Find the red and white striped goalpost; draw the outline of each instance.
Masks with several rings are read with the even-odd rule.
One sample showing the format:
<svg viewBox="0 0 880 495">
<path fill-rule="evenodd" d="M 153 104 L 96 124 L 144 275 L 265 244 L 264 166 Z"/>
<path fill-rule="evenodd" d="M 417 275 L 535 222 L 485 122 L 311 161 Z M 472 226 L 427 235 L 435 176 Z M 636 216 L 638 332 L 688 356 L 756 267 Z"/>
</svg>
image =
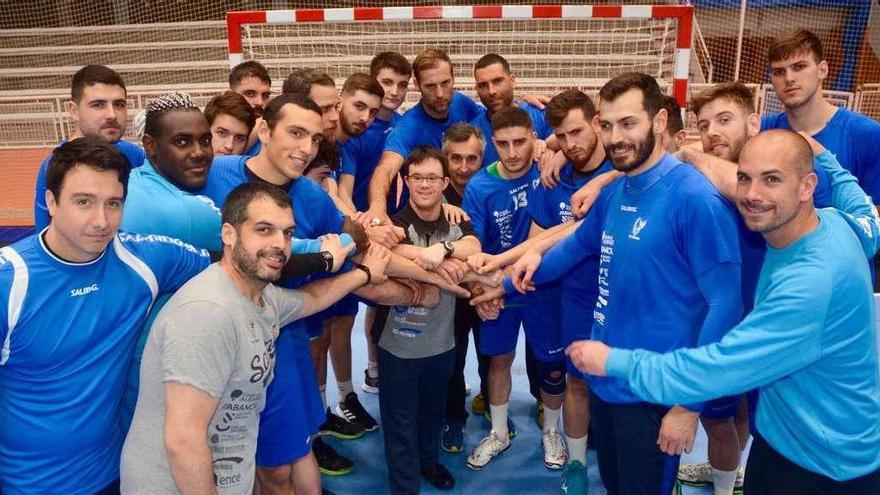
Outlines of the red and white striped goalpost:
<svg viewBox="0 0 880 495">
<path fill-rule="evenodd" d="M 681 107 L 686 107 L 688 75 L 693 35 L 693 7 L 669 5 L 615 5 L 596 6 L 582 5 L 536 5 L 530 6 L 487 5 L 483 6 L 430 6 L 334 8 L 227 12 L 227 18 L 229 62 L 231 68 L 244 60 L 242 36 L 244 25 L 251 24 L 338 23 L 352 23 L 372 21 L 485 20 L 571 19 L 676 19 L 677 30 L 672 87 L 672 93 Z"/>
</svg>

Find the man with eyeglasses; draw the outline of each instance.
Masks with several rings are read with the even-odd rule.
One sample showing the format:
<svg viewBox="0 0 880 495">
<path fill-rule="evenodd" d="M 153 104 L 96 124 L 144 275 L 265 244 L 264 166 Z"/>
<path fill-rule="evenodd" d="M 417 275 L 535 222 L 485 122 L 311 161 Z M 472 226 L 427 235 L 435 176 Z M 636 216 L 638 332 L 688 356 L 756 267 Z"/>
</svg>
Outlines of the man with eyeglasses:
<svg viewBox="0 0 880 495">
<path fill-rule="evenodd" d="M 447 469 L 438 462 L 440 430 L 444 417 L 446 391 L 456 356 L 454 327 L 456 298 L 452 293 L 442 293 L 438 307 L 432 309 L 416 306 L 381 307 L 376 321 L 385 321 L 380 334 L 375 328 L 373 338 L 378 340 L 379 351 L 378 364 L 382 383 L 379 393 L 390 489 L 391 493 L 418 493 L 421 476 L 438 489 L 447 490 L 454 487 L 454 479 Z M 411 152 L 401 168 L 410 192 L 408 205 L 392 217 L 393 224 L 403 229 L 407 236 L 392 251 L 415 261 L 425 269 L 453 271 L 471 255 L 481 251 L 481 246 L 468 221 L 451 225 L 442 213 L 443 192 L 450 182 L 447 158 L 439 149 L 420 145 Z"/>
</svg>

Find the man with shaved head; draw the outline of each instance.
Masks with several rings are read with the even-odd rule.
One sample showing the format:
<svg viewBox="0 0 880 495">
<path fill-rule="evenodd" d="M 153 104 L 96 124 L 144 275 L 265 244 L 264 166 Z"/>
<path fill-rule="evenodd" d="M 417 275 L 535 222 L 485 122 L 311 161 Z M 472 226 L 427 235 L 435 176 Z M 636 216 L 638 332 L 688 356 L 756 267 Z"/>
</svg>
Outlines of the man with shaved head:
<svg viewBox="0 0 880 495">
<path fill-rule="evenodd" d="M 598 341 L 578 341 L 566 350 L 581 371 L 625 379 L 635 393 L 648 401 L 669 404 L 694 402 L 759 388 L 755 434 L 746 469 L 745 494 L 880 494 L 880 384 L 871 279 L 867 262 L 880 247 L 880 221 L 870 199 L 852 176 L 819 143 L 790 131 L 772 130 L 752 138 L 742 149 L 738 166 L 736 204 L 748 229 L 762 234 L 768 246 L 756 292 L 754 310 L 715 344 L 660 354 L 642 350 L 613 349 Z M 817 181 L 812 166 L 814 160 L 830 175 L 834 208 L 815 209 L 812 197 Z"/>
</svg>

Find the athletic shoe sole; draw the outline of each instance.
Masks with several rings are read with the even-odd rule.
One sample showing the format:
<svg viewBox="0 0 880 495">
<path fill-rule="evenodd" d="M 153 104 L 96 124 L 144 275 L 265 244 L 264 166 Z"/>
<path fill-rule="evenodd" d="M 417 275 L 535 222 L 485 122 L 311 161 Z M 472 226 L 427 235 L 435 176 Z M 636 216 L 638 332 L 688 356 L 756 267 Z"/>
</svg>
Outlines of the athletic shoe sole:
<svg viewBox="0 0 880 495">
<path fill-rule="evenodd" d="M 321 474 L 328 476 L 334 477 L 338 477 L 346 475 L 352 472 L 354 468 L 353 467 L 335 471 L 330 470 L 323 468 L 319 466 L 319 470 Z"/>
<path fill-rule="evenodd" d="M 448 447 L 445 445 L 440 444 L 443 451 L 450 453 L 458 453 L 462 451 L 462 447 L 456 446 Z"/>
<path fill-rule="evenodd" d="M 364 436 L 364 432 L 360 432 L 359 434 L 351 435 L 347 435 L 336 431 L 328 430 L 319 430 L 318 435 L 322 437 L 332 437 L 341 440 L 354 440 L 359 439 Z"/>
<path fill-rule="evenodd" d="M 561 464 L 552 464 L 545 462 L 544 461 L 544 465 L 547 469 L 552 470 L 559 470 L 563 469 L 565 463 Z"/>
<path fill-rule="evenodd" d="M 367 393 L 374 394 L 378 394 L 379 392 L 379 388 L 368 385 L 364 382 L 362 385 L 362 390 Z"/>
<path fill-rule="evenodd" d="M 474 465 L 469 462 L 466 463 L 467 467 L 471 469 L 476 471 L 480 470 L 487 465 L 509 450 L 512 444 L 510 441 L 507 446 L 503 450 L 498 453 L 488 462 L 482 466 L 478 466 Z"/>
</svg>

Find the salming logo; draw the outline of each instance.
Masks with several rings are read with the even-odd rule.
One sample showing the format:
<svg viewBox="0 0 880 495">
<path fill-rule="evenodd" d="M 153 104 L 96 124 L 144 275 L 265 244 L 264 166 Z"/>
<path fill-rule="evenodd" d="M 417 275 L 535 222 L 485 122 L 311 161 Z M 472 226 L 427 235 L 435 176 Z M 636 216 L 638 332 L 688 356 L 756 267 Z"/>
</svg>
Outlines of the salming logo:
<svg viewBox="0 0 880 495">
<path fill-rule="evenodd" d="M 640 232 L 644 229 L 647 224 L 647 220 L 640 217 L 638 217 L 635 221 L 632 228 L 630 233 L 629 238 L 635 240 L 640 240 L 639 236 Z"/>
<path fill-rule="evenodd" d="M 76 289 L 72 289 L 70 292 L 70 297 L 74 297 L 87 295 L 91 293 L 99 290 L 98 284 L 92 284 L 92 285 Z"/>
</svg>

